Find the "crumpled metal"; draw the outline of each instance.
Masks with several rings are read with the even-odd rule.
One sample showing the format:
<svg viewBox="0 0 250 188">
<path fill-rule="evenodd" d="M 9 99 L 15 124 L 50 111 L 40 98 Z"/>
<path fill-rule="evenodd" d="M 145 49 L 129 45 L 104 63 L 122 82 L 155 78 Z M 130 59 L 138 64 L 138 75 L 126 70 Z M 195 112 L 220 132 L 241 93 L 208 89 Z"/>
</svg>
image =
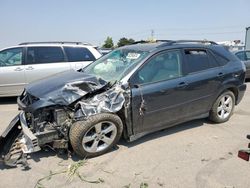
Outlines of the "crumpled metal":
<svg viewBox="0 0 250 188">
<path fill-rule="evenodd" d="M 105 112 L 110 112 L 112 113 L 117 112 L 122 108 L 125 101 L 125 99 L 124 94 L 123 96 L 124 91 L 118 84 L 116 87 L 112 88 L 111 89 L 100 94 L 98 94 L 88 99 L 80 101 L 76 104 L 76 109 L 78 109 L 75 114 L 75 118 L 86 118 L 92 115 Z"/>
</svg>

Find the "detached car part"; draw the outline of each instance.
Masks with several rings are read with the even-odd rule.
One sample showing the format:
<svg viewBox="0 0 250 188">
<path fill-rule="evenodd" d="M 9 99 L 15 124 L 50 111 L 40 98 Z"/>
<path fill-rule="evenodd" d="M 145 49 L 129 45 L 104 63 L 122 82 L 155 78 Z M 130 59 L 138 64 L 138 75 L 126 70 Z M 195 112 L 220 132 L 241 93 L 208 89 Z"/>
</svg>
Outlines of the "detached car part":
<svg viewBox="0 0 250 188">
<path fill-rule="evenodd" d="M 249 161 L 250 155 L 250 144 L 249 142 L 248 147 L 249 149 L 244 150 L 240 150 L 238 153 L 238 157 L 246 161 Z M 247 135 L 247 138 L 250 139 L 250 135 Z"/>
</svg>

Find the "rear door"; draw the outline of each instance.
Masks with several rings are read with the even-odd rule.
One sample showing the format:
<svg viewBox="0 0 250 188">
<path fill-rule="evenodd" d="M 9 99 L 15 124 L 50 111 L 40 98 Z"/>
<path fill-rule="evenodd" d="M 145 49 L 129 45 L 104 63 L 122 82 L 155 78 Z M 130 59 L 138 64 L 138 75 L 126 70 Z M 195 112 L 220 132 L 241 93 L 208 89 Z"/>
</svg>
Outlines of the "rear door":
<svg viewBox="0 0 250 188">
<path fill-rule="evenodd" d="M 203 114 L 208 113 L 210 109 L 219 90 L 222 85 L 223 78 L 225 75 L 223 68 L 219 66 L 219 65 L 212 55 L 207 49 L 198 48 L 196 49 L 183 49 L 184 54 L 185 64 L 185 71 L 187 75 L 185 79 L 187 83 L 186 91 L 186 95 L 185 97 L 188 102 L 187 106 L 188 108 L 188 112 L 187 116 L 192 117 Z"/>
<path fill-rule="evenodd" d="M 22 90 L 26 83 L 25 72 L 23 62 L 23 55 L 24 51 L 22 47 L 17 47 L 19 48 L 13 48 L 4 50 L 0 52 L 0 96 L 6 96 L 17 95 L 21 94 Z"/>
<path fill-rule="evenodd" d="M 65 71 L 70 70 L 70 66 L 68 62 L 67 63 L 62 49 L 62 48 L 58 46 L 51 47 L 51 46 L 45 47 L 47 46 L 42 46 L 44 47 L 27 47 L 27 52 L 25 69 L 26 73 L 27 80 L 29 83 L 36 80 L 42 79 L 57 73 Z"/>
<path fill-rule="evenodd" d="M 70 62 L 70 68 L 74 70 L 79 70 L 85 67 L 93 61 L 97 59 L 94 56 L 87 48 L 83 47 L 76 46 L 76 47 L 69 46 L 65 46 L 64 49 L 65 52 L 67 57 L 67 61 Z"/>
</svg>

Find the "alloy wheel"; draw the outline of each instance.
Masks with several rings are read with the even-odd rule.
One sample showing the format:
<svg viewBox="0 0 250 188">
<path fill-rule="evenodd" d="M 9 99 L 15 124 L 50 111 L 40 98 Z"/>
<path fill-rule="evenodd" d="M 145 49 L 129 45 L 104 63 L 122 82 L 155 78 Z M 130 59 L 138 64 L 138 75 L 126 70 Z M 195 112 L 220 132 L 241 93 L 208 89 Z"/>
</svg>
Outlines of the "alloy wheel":
<svg viewBox="0 0 250 188">
<path fill-rule="evenodd" d="M 109 121 L 102 121 L 104 122 L 100 122 L 92 126 L 86 133 L 83 137 L 82 142 L 83 147 L 86 151 L 90 153 L 94 153 L 102 151 L 109 147 L 112 144 L 116 137 L 117 133 L 117 128 L 114 123 L 113 123 Z"/>
</svg>

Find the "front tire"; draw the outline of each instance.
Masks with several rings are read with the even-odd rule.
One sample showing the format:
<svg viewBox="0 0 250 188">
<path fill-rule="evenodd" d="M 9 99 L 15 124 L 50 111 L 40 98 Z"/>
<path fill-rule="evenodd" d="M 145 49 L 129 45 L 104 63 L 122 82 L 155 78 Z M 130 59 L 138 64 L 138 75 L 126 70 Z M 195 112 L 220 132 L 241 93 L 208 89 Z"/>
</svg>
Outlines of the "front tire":
<svg viewBox="0 0 250 188">
<path fill-rule="evenodd" d="M 123 129 L 123 125 L 121 119 L 117 115 L 105 113 L 101 113 L 103 114 L 99 114 L 91 116 L 85 121 L 79 121 L 73 124 L 70 130 L 69 136 L 71 144 L 73 149 L 79 156 L 84 157 L 93 157 L 101 155 L 105 153 L 115 145 L 119 140 L 122 134 Z"/>
<path fill-rule="evenodd" d="M 214 122 L 218 123 L 222 123 L 228 121 L 229 119 L 233 113 L 234 108 L 235 104 L 235 96 L 233 92 L 229 91 L 225 91 L 219 96 L 213 105 L 211 110 L 210 112 L 209 119 Z"/>
</svg>

